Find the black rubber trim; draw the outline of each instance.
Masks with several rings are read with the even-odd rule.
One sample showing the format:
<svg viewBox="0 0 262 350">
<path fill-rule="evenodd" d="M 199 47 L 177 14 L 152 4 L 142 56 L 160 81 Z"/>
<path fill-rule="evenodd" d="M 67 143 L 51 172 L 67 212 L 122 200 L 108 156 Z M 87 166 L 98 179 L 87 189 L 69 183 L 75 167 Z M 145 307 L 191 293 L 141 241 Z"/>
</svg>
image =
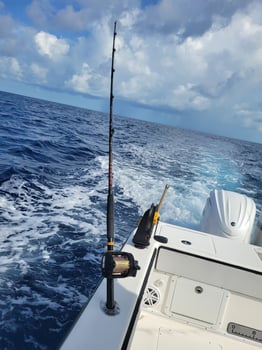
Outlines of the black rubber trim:
<svg viewBox="0 0 262 350">
<path fill-rule="evenodd" d="M 130 339 L 134 325 L 136 321 L 140 306 L 144 293 L 148 280 L 151 270 L 153 266 L 156 255 L 157 249 L 155 249 L 153 253 L 147 270 L 142 287 L 139 294 L 129 325 L 126 333 L 125 338 L 122 345 L 121 350 L 126 350 L 129 344 Z"/>
</svg>

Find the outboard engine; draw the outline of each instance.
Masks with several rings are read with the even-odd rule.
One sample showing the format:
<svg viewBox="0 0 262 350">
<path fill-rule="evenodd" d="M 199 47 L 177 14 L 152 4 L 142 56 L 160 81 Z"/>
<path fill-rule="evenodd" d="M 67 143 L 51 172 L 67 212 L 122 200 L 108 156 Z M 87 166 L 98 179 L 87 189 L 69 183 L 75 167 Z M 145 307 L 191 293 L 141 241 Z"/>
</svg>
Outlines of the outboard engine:
<svg viewBox="0 0 262 350">
<path fill-rule="evenodd" d="M 255 245 L 260 246 L 262 247 L 262 211 L 257 221 L 256 228 L 254 234 L 254 243 Z"/>
<path fill-rule="evenodd" d="M 229 191 L 221 190 L 214 190 L 210 192 L 210 196 L 207 200 L 202 216 L 200 224 L 201 231 L 244 242 L 249 243 L 253 228 L 256 211 L 256 206 L 254 201 L 250 198 L 244 195 Z"/>
</svg>

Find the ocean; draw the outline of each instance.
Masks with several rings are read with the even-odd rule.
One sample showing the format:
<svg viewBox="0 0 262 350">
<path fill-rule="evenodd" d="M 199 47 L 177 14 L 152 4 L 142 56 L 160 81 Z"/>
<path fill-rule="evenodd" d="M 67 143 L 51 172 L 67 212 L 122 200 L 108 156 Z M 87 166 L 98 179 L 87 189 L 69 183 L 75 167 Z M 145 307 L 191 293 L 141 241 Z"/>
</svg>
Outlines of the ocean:
<svg viewBox="0 0 262 350">
<path fill-rule="evenodd" d="M 100 263 L 106 244 L 106 217 L 108 157 L 108 114 L 3 92 L 0 92 L 0 143 L 1 147 L 0 162 L 0 350 L 53 350 L 57 349 L 65 335 L 92 294 L 101 278 Z M 262 208 L 262 144 L 254 143 L 191 131 L 139 120 L 114 116 L 113 165 L 115 208 L 115 239 L 117 248 L 121 247 L 145 210 L 153 203 L 158 203 L 166 183 L 170 186 L 162 209 L 161 220 L 197 229 L 205 202 L 211 190 L 215 188 L 236 191 L 247 195 L 254 199 L 257 207 L 257 217 Z"/>
</svg>

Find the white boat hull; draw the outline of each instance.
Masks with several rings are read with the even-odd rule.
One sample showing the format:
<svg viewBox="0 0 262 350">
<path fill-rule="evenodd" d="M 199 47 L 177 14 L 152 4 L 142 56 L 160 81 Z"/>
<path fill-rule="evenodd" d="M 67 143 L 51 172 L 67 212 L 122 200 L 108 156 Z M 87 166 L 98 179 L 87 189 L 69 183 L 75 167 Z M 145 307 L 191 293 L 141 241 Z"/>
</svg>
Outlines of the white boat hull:
<svg viewBox="0 0 262 350">
<path fill-rule="evenodd" d="M 165 245 L 152 238 L 149 246 L 144 249 L 135 248 L 132 241 L 133 233 L 122 250 L 132 253 L 139 262 L 141 268 L 136 277 L 116 280 L 115 287 L 115 299 L 121 311 L 115 316 L 108 316 L 104 311 L 106 291 L 105 279 L 100 285 L 61 347 L 61 350 L 104 349 L 106 342 L 106 348 L 111 350 L 124 349 L 184 349 L 257 349 L 262 347 L 262 248 L 216 236 L 159 222 L 154 233 L 169 239 Z M 156 293 L 150 302 L 150 290 Z M 244 336 L 238 334 L 238 330 L 247 332 Z"/>
</svg>

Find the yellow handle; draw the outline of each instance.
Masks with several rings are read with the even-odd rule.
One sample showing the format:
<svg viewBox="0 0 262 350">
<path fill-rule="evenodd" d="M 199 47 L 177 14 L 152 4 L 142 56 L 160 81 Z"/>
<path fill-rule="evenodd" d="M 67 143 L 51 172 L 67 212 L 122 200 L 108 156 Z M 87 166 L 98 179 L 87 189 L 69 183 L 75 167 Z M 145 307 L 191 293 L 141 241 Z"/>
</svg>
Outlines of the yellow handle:
<svg viewBox="0 0 262 350">
<path fill-rule="evenodd" d="M 169 186 L 167 183 L 166 185 L 163 192 L 158 205 L 156 206 L 156 210 L 154 214 L 153 221 L 153 225 L 156 225 L 159 219 L 159 213 L 164 200 L 168 189 L 169 187 Z"/>
</svg>

